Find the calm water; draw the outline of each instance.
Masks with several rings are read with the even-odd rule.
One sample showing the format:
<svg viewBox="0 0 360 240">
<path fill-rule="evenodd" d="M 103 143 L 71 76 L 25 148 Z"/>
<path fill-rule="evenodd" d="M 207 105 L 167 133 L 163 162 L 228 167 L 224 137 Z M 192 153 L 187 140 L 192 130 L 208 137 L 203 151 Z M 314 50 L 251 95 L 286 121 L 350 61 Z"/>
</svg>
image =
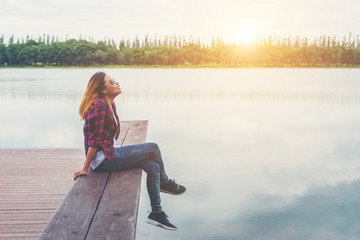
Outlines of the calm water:
<svg viewBox="0 0 360 240">
<path fill-rule="evenodd" d="M 150 208 L 144 180 L 143 183 L 138 222 L 137 239 L 255 239 L 260 240 L 299 239 L 360 239 L 360 79 L 360 70 L 356 69 L 106 69 L 108 73 L 120 81 L 123 92 L 116 100 L 121 120 L 144 119 L 150 120 L 147 141 L 157 142 L 161 148 L 169 176 L 186 185 L 189 190 L 182 196 L 162 195 L 163 207 L 178 230 L 174 233 L 144 223 Z M 82 124 L 77 113 L 79 104 L 89 78 L 98 69 L 0 69 L 0 97 L 1 117 L 0 148 L 83 148 Z M 83 161 L 79 159 L 79 168 Z"/>
</svg>

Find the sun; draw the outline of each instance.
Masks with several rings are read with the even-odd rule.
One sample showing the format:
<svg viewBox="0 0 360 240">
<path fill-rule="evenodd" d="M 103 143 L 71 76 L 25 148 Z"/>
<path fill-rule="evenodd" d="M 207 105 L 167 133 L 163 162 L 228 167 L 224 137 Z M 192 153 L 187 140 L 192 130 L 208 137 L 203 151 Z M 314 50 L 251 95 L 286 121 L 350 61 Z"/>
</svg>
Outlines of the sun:
<svg viewBox="0 0 360 240">
<path fill-rule="evenodd" d="M 253 43 L 254 33 L 255 32 L 250 29 L 242 29 L 238 31 L 237 31 L 235 35 L 235 39 L 236 43 L 240 44 L 244 44 L 249 45 Z"/>
</svg>

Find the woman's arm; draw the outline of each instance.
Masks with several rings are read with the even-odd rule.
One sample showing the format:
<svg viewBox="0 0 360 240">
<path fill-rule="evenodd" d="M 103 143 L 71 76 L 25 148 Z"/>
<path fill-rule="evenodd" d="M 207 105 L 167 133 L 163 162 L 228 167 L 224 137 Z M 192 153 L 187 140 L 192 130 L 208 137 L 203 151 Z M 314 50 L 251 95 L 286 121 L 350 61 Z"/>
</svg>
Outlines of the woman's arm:
<svg viewBox="0 0 360 240">
<path fill-rule="evenodd" d="M 88 170 L 90 166 L 90 164 L 96 153 L 97 149 L 96 147 L 89 146 L 89 147 L 83 169 L 79 171 L 75 172 L 74 176 L 74 180 L 75 180 L 80 176 L 86 175 Z"/>
<path fill-rule="evenodd" d="M 98 147 L 101 147 L 103 141 L 103 137 L 105 117 L 107 110 L 107 103 L 103 100 L 98 100 L 95 104 L 89 111 L 87 115 L 88 121 L 88 125 L 85 125 L 86 129 L 87 127 L 91 133 L 88 140 L 88 148 L 86 158 L 83 169 L 74 173 L 74 181 L 80 176 L 86 175 L 89 168 L 90 164 L 96 153 Z"/>
</svg>

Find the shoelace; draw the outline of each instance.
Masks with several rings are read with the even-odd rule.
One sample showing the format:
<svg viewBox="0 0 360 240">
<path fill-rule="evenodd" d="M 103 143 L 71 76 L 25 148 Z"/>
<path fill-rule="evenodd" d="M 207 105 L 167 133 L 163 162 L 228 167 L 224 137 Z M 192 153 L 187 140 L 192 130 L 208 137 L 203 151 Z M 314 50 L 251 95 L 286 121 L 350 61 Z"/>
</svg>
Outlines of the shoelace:
<svg viewBox="0 0 360 240">
<path fill-rule="evenodd" d="M 167 217 L 165 218 L 169 218 L 169 217 L 164 211 L 164 215 Z M 148 214 L 152 213 L 150 212 L 152 211 L 147 211 Z"/>
<path fill-rule="evenodd" d="M 172 181 L 173 183 L 174 185 L 175 183 L 176 189 L 177 191 L 180 187 L 179 184 L 176 183 L 175 179 L 171 179 L 168 181 Z"/>
</svg>

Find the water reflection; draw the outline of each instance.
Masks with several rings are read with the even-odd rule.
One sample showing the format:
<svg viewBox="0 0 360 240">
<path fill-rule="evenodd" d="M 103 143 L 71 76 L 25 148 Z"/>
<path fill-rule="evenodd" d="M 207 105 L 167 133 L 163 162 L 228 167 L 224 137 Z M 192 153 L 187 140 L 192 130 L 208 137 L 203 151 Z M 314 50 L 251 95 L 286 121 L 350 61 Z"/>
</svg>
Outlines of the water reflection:
<svg viewBox="0 0 360 240">
<path fill-rule="evenodd" d="M 313 93 L 303 92 L 254 92 L 232 91 L 210 91 L 192 90 L 188 91 L 184 90 L 144 91 L 139 91 L 135 89 L 124 90 L 121 100 L 126 101 L 133 100 L 137 102 L 156 101 L 169 101 L 173 102 L 182 101 L 193 101 L 210 99 L 214 101 L 225 101 L 229 100 L 246 101 L 261 101 L 265 102 L 274 101 L 281 101 L 285 102 L 294 101 L 316 102 L 329 104 L 354 105 L 360 104 L 360 94 L 356 93 L 327 93 L 317 92 Z M 78 89 L 65 89 L 32 85 L 24 86 L 13 84 L 17 82 L 12 80 L 10 86 L 0 83 L 0 99 L 16 99 L 39 100 L 61 100 L 65 101 L 78 99 L 82 97 L 83 92 Z M 28 83 L 29 79 L 24 82 Z"/>
<path fill-rule="evenodd" d="M 176 239 L 206 239 L 215 240 L 219 239 L 240 240 L 246 240 L 250 239 L 259 240 L 273 240 L 286 239 L 300 240 L 304 239 L 321 240 L 356 240 L 360 239 L 360 232 L 359 228 L 360 220 L 358 213 L 360 210 L 360 193 L 358 190 L 360 187 L 360 179 L 349 182 L 342 182 L 334 186 L 325 186 L 315 187 L 311 189 L 305 194 L 301 196 L 272 195 L 258 194 L 252 196 L 258 206 L 257 210 L 250 211 L 244 206 L 239 205 L 234 211 L 236 216 L 218 213 L 216 209 L 203 207 L 203 201 L 209 201 L 209 197 L 206 193 L 200 201 L 190 202 L 196 205 L 196 214 L 186 211 L 182 213 L 177 211 L 175 219 L 184 214 L 189 214 L 182 219 L 179 231 L 180 235 L 159 231 L 150 228 L 146 225 L 140 219 L 139 226 L 149 231 L 139 233 L 137 239 L 148 239 L 159 238 L 166 239 L 173 237 Z M 225 205 L 228 197 L 232 197 L 230 194 L 222 198 Z M 272 208 L 263 208 L 271 204 Z M 203 192 L 200 188 L 195 190 L 200 190 L 199 195 Z M 145 217 L 143 213 L 139 216 Z M 173 198 L 172 201 L 179 201 Z"/>
<path fill-rule="evenodd" d="M 0 99 L 10 99 L 17 100 L 15 99 L 32 100 L 42 100 L 44 101 L 61 100 L 65 101 L 78 99 L 83 96 L 77 91 L 75 90 L 53 89 L 41 86 L 42 87 L 36 86 L 28 86 L 25 88 L 17 86 L 5 87 L 0 85 L 1 88 L 0 92 Z"/>
<path fill-rule="evenodd" d="M 351 182 L 338 184 L 335 186 L 326 186 L 313 188 L 304 196 L 298 198 L 290 205 L 280 208 L 275 208 L 267 211 L 256 213 L 255 211 L 248 216 L 241 215 L 231 221 L 233 224 L 227 227 L 240 229 L 241 238 L 237 238 L 232 236 L 227 236 L 221 239 L 291 239 L 295 240 L 299 239 L 360 239 L 360 218 L 357 216 L 360 211 L 360 180 L 358 179 Z"/>
<path fill-rule="evenodd" d="M 359 199 L 360 137 L 360 112 L 358 108 L 360 100 L 360 70 L 349 69 L 154 69 L 109 69 L 108 73 L 120 80 L 124 92 L 116 101 L 121 120 L 144 119 L 150 120 L 147 141 L 157 142 L 161 148 L 169 176 L 188 186 L 188 191 L 182 196 L 162 195 L 163 207 L 179 229 L 174 233 L 145 224 L 149 202 L 144 181 L 141 194 L 137 232 L 137 239 L 314 239 L 356 239 L 358 220 L 352 212 L 358 212 Z M 82 124 L 77 113 L 81 98 L 89 78 L 98 69 L 0 70 L 0 101 L 2 112 L 0 120 L 0 147 L 31 148 L 83 148 Z M 79 158 L 79 166 L 84 162 Z"/>
</svg>

